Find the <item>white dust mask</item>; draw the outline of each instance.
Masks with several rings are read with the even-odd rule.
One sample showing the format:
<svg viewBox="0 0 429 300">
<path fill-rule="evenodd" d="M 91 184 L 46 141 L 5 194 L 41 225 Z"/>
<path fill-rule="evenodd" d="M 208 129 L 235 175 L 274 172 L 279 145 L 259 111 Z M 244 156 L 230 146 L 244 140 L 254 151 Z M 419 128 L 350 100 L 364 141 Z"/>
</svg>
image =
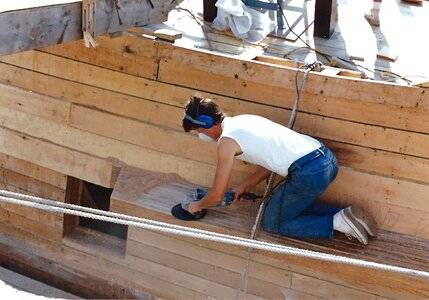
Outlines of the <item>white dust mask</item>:
<svg viewBox="0 0 429 300">
<path fill-rule="evenodd" d="M 198 137 L 202 140 L 206 142 L 211 142 L 215 140 L 209 136 L 204 134 L 205 133 L 198 133 Z"/>
</svg>

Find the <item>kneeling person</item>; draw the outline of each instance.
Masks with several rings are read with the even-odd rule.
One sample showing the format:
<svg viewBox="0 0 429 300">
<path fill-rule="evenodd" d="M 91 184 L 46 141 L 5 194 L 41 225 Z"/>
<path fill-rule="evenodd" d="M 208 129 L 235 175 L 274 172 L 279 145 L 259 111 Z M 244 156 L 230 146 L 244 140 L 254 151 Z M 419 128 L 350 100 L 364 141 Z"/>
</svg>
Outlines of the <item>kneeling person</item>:
<svg viewBox="0 0 429 300">
<path fill-rule="evenodd" d="M 219 106 L 211 100 L 193 96 L 186 106 L 182 126 L 185 132 L 196 130 L 200 138 L 206 141 L 217 141 L 217 167 L 213 185 L 204 198 L 199 201 L 191 202 L 188 209 L 190 213 L 196 213 L 205 208 L 215 206 L 223 198 L 231 176 L 234 157 L 260 167 L 242 183 L 233 189 L 236 195 L 249 192 L 259 183 L 266 178 L 273 172 L 286 177 L 286 181 L 280 185 L 267 205 L 263 216 L 261 225 L 265 231 L 298 238 L 319 238 L 332 239 L 335 230 L 345 233 L 349 237 L 354 237 L 364 244 L 368 244 L 368 235 L 375 236 L 375 229 L 373 219 L 362 210 L 353 206 L 341 209 L 314 203 L 335 178 L 338 171 L 338 164 L 334 155 L 329 149 L 314 138 L 298 133 L 286 127 L 262 117 L 254 115 L 241 115 L 233 117 L 226 116 Z"/>
</svg>

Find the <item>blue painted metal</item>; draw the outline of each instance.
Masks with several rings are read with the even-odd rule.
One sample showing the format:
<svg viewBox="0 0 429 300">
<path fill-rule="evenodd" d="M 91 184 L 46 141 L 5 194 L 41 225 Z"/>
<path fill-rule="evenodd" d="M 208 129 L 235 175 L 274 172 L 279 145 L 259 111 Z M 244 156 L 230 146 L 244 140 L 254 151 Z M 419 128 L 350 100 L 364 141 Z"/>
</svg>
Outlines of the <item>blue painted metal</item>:
<svg viewBox="0 0 429 300">
<path fill-rule="evenodd" d="M 282 10 L 283 0 L 277 0 L 277 2 L 276 3 L 272 3 L 258 0 L 243 0 L 243 1 L 245 5 L 250 7 L 263 9 L 276 11 L 277 13 L 277 21 L 278 29 L 284 29 L 284 23 Z"/>
</svg>

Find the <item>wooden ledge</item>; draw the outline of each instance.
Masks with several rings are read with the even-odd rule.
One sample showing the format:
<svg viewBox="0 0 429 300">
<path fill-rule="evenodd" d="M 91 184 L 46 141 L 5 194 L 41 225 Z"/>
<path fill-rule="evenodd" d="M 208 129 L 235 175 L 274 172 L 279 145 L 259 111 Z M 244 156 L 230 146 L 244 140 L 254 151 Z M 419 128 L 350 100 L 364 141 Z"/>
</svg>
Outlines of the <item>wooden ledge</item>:
<svg viewBox="0 0 429 300">
<path fill-rule="evenodd" d="M 262 280 L 252 285 L 252 294 L 256 295 L 276 298 L 283 288 L 293 288 L 295 280 L 303 277 L 318 284 L 329 285 L 328 290 L 336 287 L 342 289 L 335 295 L 359 295 L 363 297 L 384 296 L 393 298 L 422 297 L 429 296 L 428 280 L 416 278 L 395 273 L 283 254 L 278 254 L 255 249 L 251 262 L 263 268 L 249 273 L 252 279 Z M 255 219 L 259 204 L 250 202 L 237 206 L 210 209 L 206 217 L 198 221 L 190 222 L 178 220 L 170 215 L 171 208 L 193 190 L 196 186 L 173 174 L 165 174 L 150 172 L 126 166 L 122 168 L 111 198 L 111 211 L 132 215 L 149 219 L 243 237 L 249 237 Z M 242 261 L 239 265 L 245 264 L 246 248 L 145 230 L 140 228 L 129 227 L 126 258 L 134 260 L 143 266 L 149 265 L 163 278 L 169 274 L 169 282 L 180 282 L 185 289 L 199 289 L 201 285 L 205 286 L 212 281 L 225 284 L 221 277 L 206 274 L 205 270 L 209 269 L 218 272 L 225 268 L 230 269 L 238 279 L 243 267 L 225 265 L 224 260 L 230 259 Z M 289 246 L 408 268 L 429 271 L 429 242 L 425 240 L 386 231 L 382 231 L 376 239 L 371 239 L 370 244 L 365 246 L 355 241 L 351 241 L 341 234 L 336 235 L 333 240 L 295 239 L 269 234 L 261 230 L 257 239 Z M 274 278 L 267 279 L 260 271 L 267 268 L 272 272 L 287 273 L 287 277 L 292 277 L 292 287 L 286 281 L 279 281 Z M 319 295 L 315 286 L 314 290 L 302 289 L 301 292 Z M 186 284 L 178 279 L 184 276 L 194 278 Z M 261 287 L 262 281 L 269 285 L 279 285 L 275 288 Z M 197 277 L 206 283 L 194 283 Z M 231 292 L 228 286 L 222 297 Z M 165 269 L 165 261 L 169 261 L 168 265 L 170 269 Z M 156 264 L 148 263 L 148 259 Z"/>
<path fill-rule="evenodd" d="M 170 212 L 171 208 L 182 200 L 185 196 L 197 187 L 185 181 L 174 175 L 157 173 L 127 167 L 122 169 L 113 192 L 111 202 L 111 210 L 146 218 L 151 218 L 161 221 L 185 226 L 189 226 L 221 233 L 233 234 L 243 237 L 249 237 L 254 223 L 260 202 L 249 202 L 234 206 L 209 209 L 207 216 L 203 219 L 195 222 L 190 222 L 178 220 L 171 216 Z M 336 233 L 333 240 L 305 239 L 296 239 L 275 235 L 265 232 L 261 229 L 258 236 L 260 240 L 326 253 L 367 260 L 375 262 L 422 270 L 429 271 L 429 241 L 419 238 L 382 230 L 376 238 L 371 238 L 367 246 L 361 244 L 355 240 L 348 240 L 342 233 Z"/>
</svg>

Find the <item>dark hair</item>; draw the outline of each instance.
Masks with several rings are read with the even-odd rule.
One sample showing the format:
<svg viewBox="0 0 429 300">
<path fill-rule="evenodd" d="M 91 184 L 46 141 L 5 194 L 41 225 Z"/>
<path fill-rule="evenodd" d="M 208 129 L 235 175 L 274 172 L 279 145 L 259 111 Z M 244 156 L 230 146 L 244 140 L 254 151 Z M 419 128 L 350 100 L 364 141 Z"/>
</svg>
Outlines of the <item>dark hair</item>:
<svg viewBox="0 0 429 300">
<path fill-rule="evenodd" d="M 221 122 L 225 115 L 221 108 L 213 101 L 211 99 L 203 98 L 199 96 L 192 96 L 186 105 L 185 110 L 185 114 L 186 114 L 195 119 L 200 115 L 205 115 L 209 116 L 213 118 L 214 124 L 218 124 Z M 188 132 L 192 130 L 198 129 L 200 126 L 183 117 L 182 126 L 185 132 Z"/>
</svg>

